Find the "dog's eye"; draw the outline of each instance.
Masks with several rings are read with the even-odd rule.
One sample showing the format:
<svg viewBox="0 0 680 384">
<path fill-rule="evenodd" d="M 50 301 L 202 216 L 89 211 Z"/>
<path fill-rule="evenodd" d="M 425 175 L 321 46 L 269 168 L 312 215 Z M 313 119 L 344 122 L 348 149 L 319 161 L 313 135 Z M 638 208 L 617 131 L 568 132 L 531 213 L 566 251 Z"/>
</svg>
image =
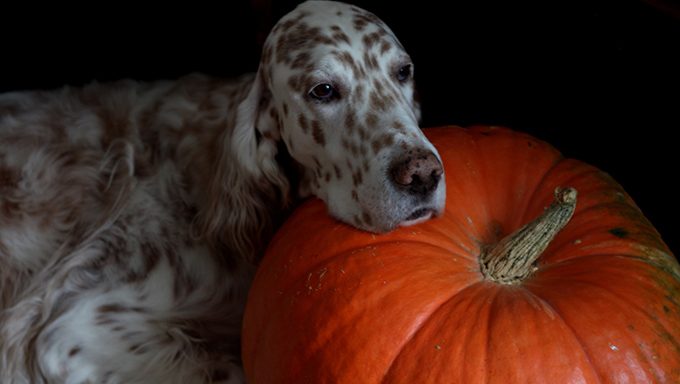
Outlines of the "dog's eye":
<svg viewBox="0 0 680 384">
<path fill-rule="evenodd" d="M 338 97 L 338 92 L 333 85 L 326 83 L 322 83 L 317 85 L 309 92 L 309 96 L 316 100 L 326 102 Z"/>
<path fill-rule="evenodd" d="M 397 72 L 397 79 L 401 82 L 405 82 L 411 78 L 412 71 L 411 64 L 407 64 L 399 68 Z"/>
</svg>

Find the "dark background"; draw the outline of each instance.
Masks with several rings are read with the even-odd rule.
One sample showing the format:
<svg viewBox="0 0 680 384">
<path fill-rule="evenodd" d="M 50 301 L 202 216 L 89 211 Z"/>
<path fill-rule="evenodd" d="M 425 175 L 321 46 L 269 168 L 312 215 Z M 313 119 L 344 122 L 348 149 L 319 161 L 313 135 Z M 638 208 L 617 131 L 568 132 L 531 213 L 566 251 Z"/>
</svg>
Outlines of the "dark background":
<svg viewBox="0 0 680 384">
<path fill-rule="evenodd" d="M 581 159 L 610 173 L 628 191 L 676 254 L 680 251 L 675 220 L 680 213 L 675 184 L 678 173 L 678 148 L 675 137 L 680 124 L 680 9 L 669 1 L 619 0 L 588 0 L 531 2 L 466 0 L 450 2 L 359 1 L 355 3 L 377 14 L 393 29 L 416 63 L 416 79 L 423 107 L 423 126 L 487 124 L 503 125 L 529 133 L 550 142 L 567 156 Z M 152 7 L 121 4 L 78 5 L 77 9 L 40 5 L 15 10 L 4 4 L 1 19 L 0 90 L 48 88 L 128 77 L 143 80 L 173 78 L 195 71 L 221 76 L 232 76 L 256 70 L 260 46 L 272 24 L 298 2 L 257 0 L 204 4 L 196 2 Z"/>
</svg>

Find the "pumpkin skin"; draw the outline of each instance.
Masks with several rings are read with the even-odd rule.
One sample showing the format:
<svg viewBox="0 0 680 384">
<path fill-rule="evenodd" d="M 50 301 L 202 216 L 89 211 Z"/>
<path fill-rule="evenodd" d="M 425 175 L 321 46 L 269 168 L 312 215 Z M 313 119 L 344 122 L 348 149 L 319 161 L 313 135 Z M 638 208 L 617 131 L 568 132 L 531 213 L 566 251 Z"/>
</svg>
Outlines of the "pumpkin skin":
<svg viewBox="0 0 680 384">
<path fill-rule="evenodd" d="M 242 353 L 245 371 L 250 383 L 598 383 L 680 383 L 680 267 L 660 236 L 620 186 L 606 174 L 584 163 L 564 158 L 551 146 L 527 135 L 502 128 L 482 127 L 444 127 L 424 130 L 442 156 L 447 182 L 447 203 L 443 216 L 381 235 L 362 232 L 329 218 L 322 202 L 313 199 L 297 209 L 275 236 L 259 268 L 249 296 L 244 319 Z M 506 285 L 487 280 L 480 271 L 480 251 L 538 217 L 551 202 L 555 187 L 572 186 L 579 192 L 574 216 L 537 260 L 537 270 L 520 284 Z"/>
</svg>

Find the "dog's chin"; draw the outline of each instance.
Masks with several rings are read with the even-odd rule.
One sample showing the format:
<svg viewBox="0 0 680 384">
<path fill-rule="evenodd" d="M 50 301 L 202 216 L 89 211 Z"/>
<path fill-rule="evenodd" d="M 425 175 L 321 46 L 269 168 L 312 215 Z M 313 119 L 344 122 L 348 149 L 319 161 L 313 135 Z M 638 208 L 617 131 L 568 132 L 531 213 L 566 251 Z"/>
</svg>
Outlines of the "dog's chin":
<svg viewBox="0 0 680 384">
<path fill-rule="evenodd" d="M 355 226 L 360 229 L 371 233 L 382 234 L 390 232 L 400 227 L 406 227 L 416 225 L 424 222 L 442 214 L 442 210 L 432 207 L 423 207 L 415 209 L 406 215 L 402 215 L 399 217 L 384 217 L 376 223 L 370 226 L 365 225 Z"/>
<path fill-rule="evenodd" d="M 405 219 L 398 224 L 399 227 L 405 227 L 414 225 L 419 224 L 426 221 L 430 219 L 436 215 L 436 211 L 432 208 L 425 207 L 417 209 L 412 213 Z"/>
</svg>

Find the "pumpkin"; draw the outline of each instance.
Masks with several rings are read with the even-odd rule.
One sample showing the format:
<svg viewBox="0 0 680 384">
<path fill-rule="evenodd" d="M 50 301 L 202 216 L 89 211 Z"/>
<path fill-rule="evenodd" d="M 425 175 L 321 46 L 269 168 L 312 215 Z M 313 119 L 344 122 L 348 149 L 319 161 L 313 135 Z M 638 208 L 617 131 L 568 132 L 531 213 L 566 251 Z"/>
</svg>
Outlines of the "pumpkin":
<svg viewBox="0 0 680 384">
<path fill-rule="evenodd" d="M 582 162 L 566 158 L 545 142 L 504 128 L 484 127 L 444 127 L 424 130 L 441 154 L 447 181 L 447 203 L 444 215 L 421 224 L 380 235 L 362 232 L 330 219 L 322 202 L 314 199 L 299 207 L 275 236 L 255 277 L 244 317 L 242 352 L 244 368 L 250 383 L 566 383 L 635 382 L 680 383 L 680 267 L 667 246 L 624 190 L 610 176 Z"/>
</svg>

